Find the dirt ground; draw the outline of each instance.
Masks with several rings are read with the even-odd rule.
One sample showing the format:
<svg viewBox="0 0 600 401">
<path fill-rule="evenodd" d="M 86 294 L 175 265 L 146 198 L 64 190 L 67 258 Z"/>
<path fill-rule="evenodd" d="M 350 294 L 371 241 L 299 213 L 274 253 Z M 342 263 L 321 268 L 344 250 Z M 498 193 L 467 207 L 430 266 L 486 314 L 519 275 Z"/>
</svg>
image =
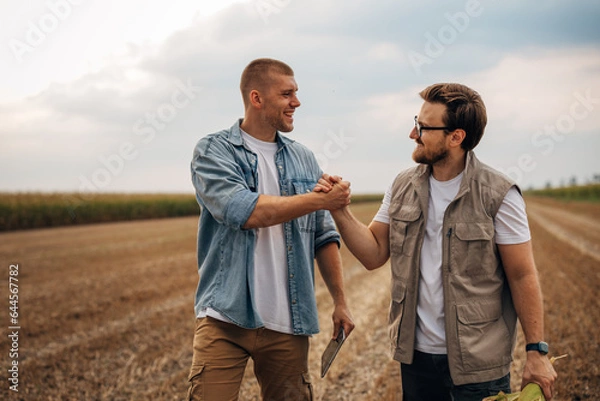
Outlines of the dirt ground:
<svg viewBox="0 0 600 401">
<path fill-rule="evenodd" d="M 8 313 L 2 312 L 2 334 L 0 338 L 1 400 L 183 400 L 186 392 L 194 325 L 193 300 L 197 277 L 195 255 L 196 217 L 15 232 L 0 234 L 0 258 L 3 270 L 0 297 L 4 301 L 3 310 L 9 312 L 9 266 L 18 264 L 18 355 L 8 356 L 14 344 L 8 337 L 10 323 Z M 597 328 L 600 320 L 600 204 L 560 203 L 547 200 L 527 199 L 535 256 L 543 288 L 546 313 L 546 337 L 553 355 L 568 353 L 569 357 L 555 363 L 559 375 L 556 400 L 600 400 L 600 332 Z M 320 356 L 331 334 L 331 301 L 322 281 L 318 277 L 316 293 L 320 311 L 321 333 L 311 339 L 310 367 L 317 401 L 396 401 L 401 399 L 399 365 L 389 357 L 386 322 L 389 299 L 389 265 L 369 273 L 342 247 L 346 289 L 357 327 L 345 344 L 326 377 L 320 378 Z M 240 401 L 259 401 L 250 363 L 242 388 Z M 524 356 L 522 339 L 520 335 L 513 370 L 513 388 L 518 386 Z M 353 205 L 354 213 L 368 223 L 376 210 L 377 204 Z M 15 359 L 18 363 L 18 392 L 10 391 L 7 371 Z"/>
</svg>

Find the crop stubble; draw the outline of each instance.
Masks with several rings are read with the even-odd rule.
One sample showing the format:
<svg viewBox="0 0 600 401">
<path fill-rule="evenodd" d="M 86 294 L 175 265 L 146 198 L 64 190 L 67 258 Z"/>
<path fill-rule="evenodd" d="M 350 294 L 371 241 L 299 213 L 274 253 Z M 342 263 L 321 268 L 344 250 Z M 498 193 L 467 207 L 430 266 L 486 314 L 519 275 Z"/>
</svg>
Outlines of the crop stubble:
<svg viewBox="0 0 600 401">
<path fill-rule="evenodd" d="M 15 400 L 183 400 L 186 390 L 194 325 L 193 296 L 197 280 L 195 249 L 197 218 L 191 217 L 14 232 L 0 234 L 0 256 L 5 265 L 20 263 L 20 296 L 19 393 L 9 392 L 7 380 L 3 380 L 0 391 Z M 569 358 L 558 362 L 557 400 L 600 399 L 600 372 L 596 362 L 600 360 L 600 335 L 597 329 L 600 313 L 597 291 L 600 283 L 600 260 L 596 257 L 600 241 L 600 205 L 528 199 L 534 250 L 545 297 L 547 339 L 555 355 L 569 353 Z M 357 326 L 324 379 L 319 379 L 320 355 L 331 335 L 331 299 L 317 273 L 316 292 L 322 332 L 311 339 L 310 367 L 317 401 L 400 401 L 401 389 L 398 364 L 390 359 L 386 323 L 389 300 L 389 267 L 367 272 L 342 245 L 346 291 Z M 258 400 L 258 389 L 250 362 L 239 400 Z M 519 335 L 513 374 L 513 387 L 518 386 L 524 358 L 523 338 Z M 354 213 L 365 222 L 370 221 L 378 204 L 358 204 L 353 206 Z M 8 338 L 4 335 L 0 340 L 2 372 L 8 369 Z M 2 285 L 1 299 L 7 299 L 7 285 Z"/>
</svg>

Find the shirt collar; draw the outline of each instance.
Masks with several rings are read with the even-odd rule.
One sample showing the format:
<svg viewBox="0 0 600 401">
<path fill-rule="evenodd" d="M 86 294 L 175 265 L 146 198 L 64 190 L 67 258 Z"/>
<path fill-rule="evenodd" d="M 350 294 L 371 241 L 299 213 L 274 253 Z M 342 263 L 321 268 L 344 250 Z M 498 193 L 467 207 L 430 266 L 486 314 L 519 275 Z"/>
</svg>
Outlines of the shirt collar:
<svg viewBox="0 0 600 401">
<path fill-rule="evenodd" d="M 236 146 L 243 146 L 244 142 L 243 140 L 240 126 L 243 120 L 242 118 L 239 118 L 234 124 L 229 131 L 228 138 L 229 142 Z M 276 136 L 279 149 L 291 143 L 295 142 L 295 141 L 283 135 L 277 130 Z"/>
</svg>

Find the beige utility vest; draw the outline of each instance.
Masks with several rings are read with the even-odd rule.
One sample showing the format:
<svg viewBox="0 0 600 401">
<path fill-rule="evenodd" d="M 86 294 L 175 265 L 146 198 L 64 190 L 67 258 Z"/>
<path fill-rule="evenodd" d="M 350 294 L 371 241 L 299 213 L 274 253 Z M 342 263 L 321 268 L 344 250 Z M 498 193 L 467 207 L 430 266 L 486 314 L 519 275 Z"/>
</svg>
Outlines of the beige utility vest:
<svg viewBox="0 0 600 401">
<path fill-rule="evenodd" d="M 509 372 L 516 335 L 516 314 L 495 240 L 494 218 L 507 192 L 514 183 L 502 174 L 480 162 L 472 152 L 468 152 L 463 178 L 457 196 L 447 207 L 443 221 L 442 262 L 446 341 L 451 376 L 455 385 L 488 381 L 502 377 Z M 420 278 L 420 256 L 428 213 L 430 166 L 420 165 L 398 174 L 393 184 L 389 209 L 390 223 L 390 244 L 392 280 L 389 328 L 394 359 L 407 364 L 412 363 L 415 340 L 418 283 Z"/>
</svg>

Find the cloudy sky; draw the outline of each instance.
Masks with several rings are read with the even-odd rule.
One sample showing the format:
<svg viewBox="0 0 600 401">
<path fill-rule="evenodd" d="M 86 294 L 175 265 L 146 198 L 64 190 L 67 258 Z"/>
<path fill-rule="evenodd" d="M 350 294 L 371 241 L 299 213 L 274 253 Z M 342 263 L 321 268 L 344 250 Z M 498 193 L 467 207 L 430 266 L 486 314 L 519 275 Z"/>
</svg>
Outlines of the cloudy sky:
<svg viewBox="0 0 600 401">
<path fill-rule="evenodd" d="M 410 155 L 415 145 L 408 136 L 421 103 L 418 92 L 433 82 L 461 82 L 479 91 L 487 105 L 489 121 L 485 136 L 476 151 L 480 159 L 510 175 L 525 188 L 566 183 L 573 177 L 583 184 L 600 171 L 600 2 L 555 0 L 539 2 L 510 0 L 480 1 L 252 0 L 248 1 L 198 0 L 143 1 L 35 0 L 24 2 L 0 0 L 0 81 L 0 191 L 193 192 L 188 168 L 195 142 L 207 134 L 230 126 L 244 113 L 238 87 L 241 72 L 250 60 L 263 56 L 281 59 L 294 68 L 302 106 L 296 111 L 294 137 L 315 151 L 323 169 L 351 180 L 354 193 L 384 192 L 398 171 L 413 165 Z"/>
</svg>

